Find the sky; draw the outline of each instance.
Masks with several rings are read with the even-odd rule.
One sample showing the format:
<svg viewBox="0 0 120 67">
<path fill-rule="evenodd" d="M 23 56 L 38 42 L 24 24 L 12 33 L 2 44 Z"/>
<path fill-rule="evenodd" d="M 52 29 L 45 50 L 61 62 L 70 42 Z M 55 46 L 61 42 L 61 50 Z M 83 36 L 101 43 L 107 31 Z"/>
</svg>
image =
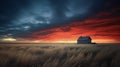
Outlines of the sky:
<svg viewBox="0 0 120 67">
<path fill-rule="evenodd" d="M 0 2 L 0 42 L 4 42 L 2 41 L 9 42 L 13 41 L 16 42 L 34 42 L 47 43 L 45 42 L 51 43 L 58 42 L 71 43 L 75 43 L 80 36 L 89 36 L 91 37 L 93 42 L 100 43 L 120 43 L 120 9 L 119 0 L 4 0 Z"/>
</svg>

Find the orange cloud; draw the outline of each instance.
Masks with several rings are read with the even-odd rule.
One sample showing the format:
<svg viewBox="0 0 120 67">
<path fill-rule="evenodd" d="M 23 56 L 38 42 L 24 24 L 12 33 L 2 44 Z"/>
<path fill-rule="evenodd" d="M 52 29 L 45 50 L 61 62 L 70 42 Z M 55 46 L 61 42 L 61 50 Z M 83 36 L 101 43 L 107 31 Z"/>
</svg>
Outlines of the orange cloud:
<svg viewBox="0 0 120 67">
<path fill-rule="evenodd" d="M 36 37 L 35 40 L 40 40 L 41 42 L 41 40 L 45 42 L 50 42 L 65 41 L 65 42 L 68 41 L 66 42 L 70 41 L 75 42 L 79 36 L 87 36 L 85 35 L 90 36 L 91 36 L 93 40 L 93 41 L 98 42 L 100 42 L 102 40 L 103 40 L 107 41 L 108 39 L 108 42 L 112 40 L 114 40 L 114 42 L 120 42 L 120 38 L 119 40 L 120 36 L 119 34 L 120 32 L 119 31 L 120 27 L 116 25 L 117 26 L 103 27 L 99 28 L 95 28 L 95 29 L 90 27 L 90 25 L 88 26 L 83 26 L 79 25 L 81 26 L 71 27 L 71 30 L 66 32 L 65 33 L 62 29 L 61 31 L 61 28 L 54 28 L 49 30 L 54 30 L 56 31 L 49 34 L 41 35 L 40 36 L 41 31 L 37 32 L 37 34 L 35 33 L 32 34 L 32 36 Z M 48 32 L 48 30 L 44 31 L 47 32 Z M 101 40 L 99 41 L 97 40 Z"/>
<path fill-rule="evenodd" d="M 35 32 L 31 34 L 29 35 L 35 38 L 31 41 L 46 42 L 76 42 L 77 38 L 80 36 L 91 36 L 94 42 L 101 43 L 120 43 L 120 18 L 119 16 L 114 14 L 117 10 L 120 10 L 118 9 L 111 9 L 113 10 L 103 12 L 98 14 L 97 15 L 85 20 L 80 22 L 81 21 L 75 22 L 68 24 L 58 27 L 45 30 L 41 31 L 40 31 Z"/>
</svg>

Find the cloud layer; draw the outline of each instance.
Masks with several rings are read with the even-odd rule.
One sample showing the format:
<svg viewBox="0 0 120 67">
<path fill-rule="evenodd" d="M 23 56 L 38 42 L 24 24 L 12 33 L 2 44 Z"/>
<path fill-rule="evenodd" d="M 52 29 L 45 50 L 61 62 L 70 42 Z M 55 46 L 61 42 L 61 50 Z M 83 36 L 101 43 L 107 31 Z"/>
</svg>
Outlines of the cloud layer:
<svg viewBox="0 0 120 67">
<path fill-rule="evenodd" d="M 95 0 L 51 0 L 14 0 L 8 1 L 10 0 L 5 0 L 0 2 L 0 38 L 8 37 L 12 37 L 18 40 L 25 40 L 40 41 L 44 42 L 49 41 L 47 42 L 64 41 L 76 41 L 76 39 L 80 36 L 84 35 L 88 35 L 92 37 L 95 40 L 99 39 L 103 40 L 102 39 L 114 42 L 120 42 L 119 37 L 120 37 L 119 32 L 120 26 L 119 28 L 120 15 L 119 10 L 120 12 L 119 5 L 120 7 L 119 2 L 118 0 L 99 0 L 101 1 Z M 110 39 L 112 40 L 107 40 Z"/>
</svg>

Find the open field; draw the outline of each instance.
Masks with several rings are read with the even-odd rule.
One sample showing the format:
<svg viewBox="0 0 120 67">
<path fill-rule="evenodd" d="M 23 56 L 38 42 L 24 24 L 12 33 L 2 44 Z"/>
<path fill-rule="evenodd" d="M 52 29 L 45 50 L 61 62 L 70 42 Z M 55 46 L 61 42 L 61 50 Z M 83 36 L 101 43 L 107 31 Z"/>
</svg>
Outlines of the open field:
<svg viewBox="0 0 120 67">
<path fill-rule="evenodd" d="M 59 44 L 55 43 L 53 44 L 0 44 L 0 67 L 120 67 L 120 45 L 113 45 L 115 44 L 109 45 L 95 45 L 89 44 L 82 45 L 72 44 Z"/>
</svg>

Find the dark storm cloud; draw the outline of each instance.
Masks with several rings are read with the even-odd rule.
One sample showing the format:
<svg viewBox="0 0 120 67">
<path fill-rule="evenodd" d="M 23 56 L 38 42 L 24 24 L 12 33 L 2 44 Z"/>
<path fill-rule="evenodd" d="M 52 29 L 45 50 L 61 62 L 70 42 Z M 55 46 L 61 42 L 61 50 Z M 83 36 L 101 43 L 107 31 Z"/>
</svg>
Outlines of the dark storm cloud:
<svg viewBox="0 0 120 67">
<path fill-rule="evenodd" d="M 68 3 L 67 5 L 68 1 L 69 0 L 49 0 L 50 4 L 50 6 L 51 6 L 53 10 L 53 16 L 54 14 L 53 18 L 53 21 L 56 21 L 56 20 L 59 21 L 64 20 L 65 16 L 65 11 L 69 10 L 68 9 L 67 7 Z M 54 19 L 55 17 L 57 19 L 55 20 Z"/>
<path fill-rule="evenodd" d="M 95 15 L 97 13 L 108 9 L 112 7 L 104 7 L 109 0 L 5 0 L 0 2 L 0 35 L 4 35 L 11 34 L 15 37 L 22 37 L 22 35 L 25 35 L 34 32 L 34 31 L 43 30 L 55 27 L 61 26 L 61 25 L 69 23 L 75 21 L 80 21 L 89 18 L 91 16 Z M 66 28 L 62 28 L 60 29 L 66 32 L 72 30 L 68 27 Z M 46 34 L 50 34 L 51 32 L 49 33 L 42 33 L 42 35 Z M 112 5 L 114 5 L 113 3 Z"/>
<path fill-rule="evenodd" d="M 26 1 L 27 0 L 3 0 L 1 1 L 0 2 L 0 25 L 4 25 L 9 24 L 11 20 L 14 20 L 19 13 L 19 10 L 24 7 L 28 5 Z"/>
</svg>

